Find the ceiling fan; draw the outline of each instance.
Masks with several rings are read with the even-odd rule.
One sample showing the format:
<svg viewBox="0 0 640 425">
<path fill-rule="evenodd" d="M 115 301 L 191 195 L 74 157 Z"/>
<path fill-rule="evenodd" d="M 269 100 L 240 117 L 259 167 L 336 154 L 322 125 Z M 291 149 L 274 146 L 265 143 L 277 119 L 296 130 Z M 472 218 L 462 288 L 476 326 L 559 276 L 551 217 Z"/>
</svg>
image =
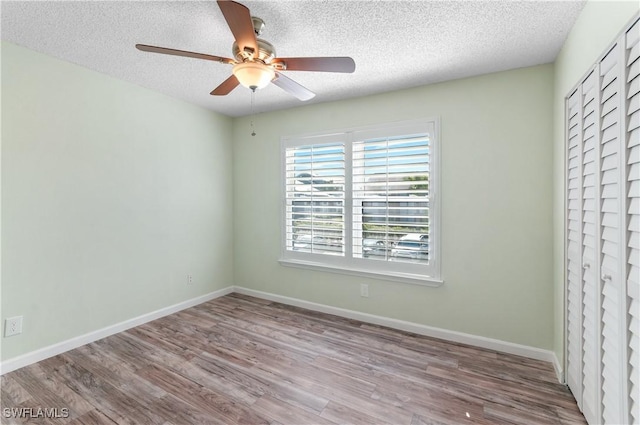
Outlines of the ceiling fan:
<svg viewBox="0 0 640 425">
<path fill-rule="evenodd" d="M 304 102 L 314 97 L 314 93 L 281 73 L 281 71 L 308 71 L 350 73 L 355 72 L 355 61 L 349 57 L 308 57 L 280 58 L 276 57 L 275 47 L 265 40 L 257 38 L 261 33 L 265 25 L 263 20 L 257 17 L 252 17 L 248 8 L 242 4 L 229 0 L 218 0 L 217 2 L 235 39 L 232 48 L 234 59 L 199 53 L 141 44 L 136 44 L 136 48 L 142 51 L 195 58 L 233 65 L 232 75 L 212 91 L 210 95 L 227 95 L 240 84 L 254 91 L 263 88 L 272 83 Z"/>
</svg>

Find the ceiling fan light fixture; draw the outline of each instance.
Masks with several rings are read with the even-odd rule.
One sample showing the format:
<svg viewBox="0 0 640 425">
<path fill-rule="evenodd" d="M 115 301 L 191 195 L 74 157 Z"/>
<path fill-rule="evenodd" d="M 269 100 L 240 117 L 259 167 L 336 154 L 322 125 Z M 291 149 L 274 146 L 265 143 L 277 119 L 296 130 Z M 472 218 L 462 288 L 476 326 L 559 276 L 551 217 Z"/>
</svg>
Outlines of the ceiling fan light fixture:
<svg viewBox="0 0 640 425">
<path fill-rule="evenodd" d="M 275 72 L 270 66 L 255 62 L 244 62 L 235 65 L 232 71 L 235 76 L 241 85 L 252 90 L 265 88 L 275 77 Z"/>
</svg>

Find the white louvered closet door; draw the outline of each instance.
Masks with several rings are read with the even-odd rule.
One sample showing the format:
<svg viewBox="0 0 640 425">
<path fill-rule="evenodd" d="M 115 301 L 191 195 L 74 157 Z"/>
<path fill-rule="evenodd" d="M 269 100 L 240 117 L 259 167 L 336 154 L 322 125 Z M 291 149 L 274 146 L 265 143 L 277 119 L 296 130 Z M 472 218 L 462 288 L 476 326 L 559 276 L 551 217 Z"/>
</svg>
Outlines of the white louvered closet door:
<svg viewBox="0 0 640 425">
<path fill-rule="evenodd" d="M 567 382 L 589 424 L 640 424 L 640 20 L 636 15 L 635 24 L 630 26 L 579 84 L 566 101 L 567 148 L 566 177 L 566 252 Z"/>
<path fill-rule="evenodd" d="M 589 423 L 600 423 L 601 412 L 600 403 L 601 398 L 600 337 L 601 333 L 600 324 L 600 298 L 598 257 L 599 249 L 599 176 L 597 168 L 600 148 L 598 140 L 599 128 L 597 90 L 597 76 L 595 70 L 584 81 L 582 85 L 582 127 L 583 177 L 582 228 L 582 307 L 583 345 L 582 408 L 585 416 Z"/>
<path fill-rule="evenodd" d="M 628 353 L 627 372 L 628 406 L 630 423 L 640 424 L 640 263 L 640 22 L 636 23 L 626 34 L 626 73 L 625 90 L 627 103 L 626 126 L 625 136 L 626 140 L 626 170 L 627 236 L 627 257 L 626 266 L 628 267 L 626 283 L 627 291 L 627 317 Z"/>
<path fill-rule="evenodd" d="M 567 380 L 570 388 L 579 404 L 581 406 L 582 394 L 582 374 L 583 368 L 582 357 L 582 263 L 581 259 L 582 229 L 582 123 L 581 91 L 579 87 L 569 98 L 567 102 L 567 175 L 567 221 L 566 225 L 567 249 L 566 266 L 567 284 Z"/>
<path fill-rule="evenodd" d="M 625 273 L 623 247 L 625 236 L 623 211 L 625 202 L 623 196 L 624 168 L 621 161 L 624 147 L 622 140 L 621 123 L 623 116 L 622 88 L 623 68 L 621 61 L 621 46 L 617 43 L 601 61 L 599 69 L 600 83 L 600 102 L 599 113 L 601 125 L 600 142 L 600 174 L 601 178 L 600 205 L 601 215 L 600 240 L 600 275 L 602 327 L 601 345 L 602 349 L 602 416 L 605 424 L 622 424 L 627 423 L 625 416 L 626 407 L 623 395 L 626 346 L 624 301 L 626 292 L 623 281 Z"/>
</svg>

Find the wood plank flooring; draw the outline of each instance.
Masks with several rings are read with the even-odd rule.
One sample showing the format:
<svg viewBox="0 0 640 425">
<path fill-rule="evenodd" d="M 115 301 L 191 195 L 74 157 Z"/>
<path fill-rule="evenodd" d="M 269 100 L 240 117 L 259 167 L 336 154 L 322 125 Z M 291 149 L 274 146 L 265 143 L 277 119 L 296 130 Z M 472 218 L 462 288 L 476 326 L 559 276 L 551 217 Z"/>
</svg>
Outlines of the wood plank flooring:
<svg viewBox="0 0 640 425">
<path fill-rule="evenodd" d="M 550 364 L 525 358 L 443 341 L 236 294 L 232 294 L 112 336 L 4 375 L 1 380 L 2 423 L 85 424 L 160 424 L 165 425 L 202 424 L 404 424 L 408 425 L 441 424 L 586 424 L 569 391 L 558 383 Z M 22 418 L 9 417 L 11 412 L 24 414 Z M 54 415 L 69 417 L 45 418 Z"/>
</svg>

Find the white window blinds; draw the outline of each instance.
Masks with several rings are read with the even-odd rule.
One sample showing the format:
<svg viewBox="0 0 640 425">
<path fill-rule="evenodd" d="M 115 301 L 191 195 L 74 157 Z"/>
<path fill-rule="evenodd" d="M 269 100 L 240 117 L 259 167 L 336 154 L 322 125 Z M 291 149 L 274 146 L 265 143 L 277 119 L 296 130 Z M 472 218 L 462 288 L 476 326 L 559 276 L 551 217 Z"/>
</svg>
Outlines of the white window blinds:
<svg viewBox="0 0 640 425">
<path fill-rule="evenodd" d="M 286 148 L 286 249 L 329 255 L 344 255 L 345 215 L 345 143 L 330 143 L 323 144 Z"/>
<path fill-rule="evenodd" d="M 353 143 L 353 240 L 354 256 L 374 260 L 414 262 L 428 264 L 429 260 L 429 135 L 419 134 L 357 141 Z"/>
<path fill-rule="evenodd" d="M 437 286 L 441 285 L 438 214 L 438 157 L 437 122 L 432 119 L 385 124 L 320 134 L 283 138 L 283 241 L 280 263 L 287 266 L 304 267 L 377 277 L 381 275 L 399 281 Z"/>
</svg>

